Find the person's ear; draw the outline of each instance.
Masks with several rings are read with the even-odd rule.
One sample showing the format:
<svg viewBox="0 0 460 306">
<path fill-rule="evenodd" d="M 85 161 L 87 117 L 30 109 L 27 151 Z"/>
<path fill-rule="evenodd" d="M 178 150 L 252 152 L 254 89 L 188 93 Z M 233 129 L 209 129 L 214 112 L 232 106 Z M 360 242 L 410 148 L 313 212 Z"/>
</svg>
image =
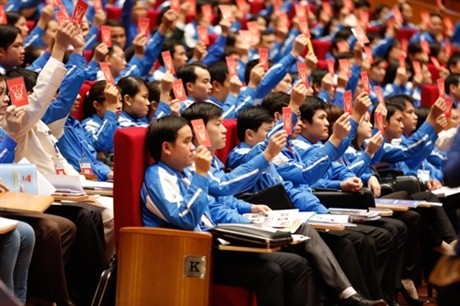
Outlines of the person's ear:
<svg viewBox="0 0 460 306">
<path fill-rule="evenodd" d="M 127 94 L 125 94 L 123 98 L 122 103 L 126 103 L 127 106 L 131 106 L 132 102 L 132 97 Z"/>
<path fill-rule="evenodd" d="M 166 141 L 162 143 L 162 154 L 166 154 L 164 155 L 169 156 L 172 154 L 172 144 L 169 142 Z"/>
<path fill-rule="evenodd" d="M 194 83 L 190 82 L 187 82 L 185 85 L 185 87 L 187 94 L 193 92 Z"/>
<path fill-rule="evenodd" d="M 217 81 L 213 81 L 212 84 L 213 90 L 216 89 L 214 90 L 219 91 L 222 85 L 218 82 Z"/>
<path fill-rule="evenodd" d="M 282 115 L 280 112 L 275 112 L 274 114 L 275 122 L 279 121 Z"/>
<path fill-rule="evenodd" d="M 251 142 L 253 138 L 254 132 L 250 129 L 246 129 L 245 134 L 245 142 Z"/>
</svg>

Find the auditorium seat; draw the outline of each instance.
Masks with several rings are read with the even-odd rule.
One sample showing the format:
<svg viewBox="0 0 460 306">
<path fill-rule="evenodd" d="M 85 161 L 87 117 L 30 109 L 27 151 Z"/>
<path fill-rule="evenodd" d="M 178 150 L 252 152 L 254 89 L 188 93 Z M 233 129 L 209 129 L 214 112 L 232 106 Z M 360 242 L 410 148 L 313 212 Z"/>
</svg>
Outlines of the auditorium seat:
<svg viewBox="0 0 460 306">
<path fill-rule="evenodd" d="M 422 85 L 421 90 L 421 106 L 426 107 L 431 107 L 435 102 L 439 96 L 439 92 L 437 86 L 438 85 Z"/>
<path fill-rule="evenodd" d="M 80 89 L 79 94 L 81 97 L 81 101 L 78 107 L 75 111 L 71 113 L 71 117 L 72 117 L 80 121 L 82 121 L 84 118 L 84 110 L 83 112 L 84 106 L 83 108 L 84 100 L 86 94 L 94 83 L 94 81 L 90 81 L 86 80 L 82 85 Z"/>
<path fill-rule="evenodd" d="M 316 57 L 317 55 L 318 60 L 322 60 L 326 59 L 326 54 L 331 51 L 332 42 L 328 40 L 329 41 L 313 39 L 312 42 L 313 47 Z"/>
<path fill-rule="evenodd" d="M 237 135 L 237 128 L 236 119 L 225 119 L 223 123 L 227 130 L 226 140 L 226 144 L 224 148 L 216 151 L 216 155 L 225 165 L 228 155 L 235 146 L 239 144 L 239 141 Z"/>
</svg>

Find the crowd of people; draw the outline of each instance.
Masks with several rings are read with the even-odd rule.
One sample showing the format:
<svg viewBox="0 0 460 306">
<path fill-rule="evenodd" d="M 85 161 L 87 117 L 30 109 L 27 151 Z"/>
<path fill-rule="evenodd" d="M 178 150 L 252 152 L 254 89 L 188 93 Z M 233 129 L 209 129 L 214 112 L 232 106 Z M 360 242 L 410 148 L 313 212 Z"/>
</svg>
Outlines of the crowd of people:
<svg viewBox="0 0 460 306">
<path fill-rule="evenodd" d="M 154 1 L 122 0 L 111 3 L 100 0 L 90 2 L 62 0 L 46 2 L 9 0 L 0 9 L 6 13 L 0 28 L 0 163 L 14 163 L 25 158 L 43 174 L 82 175 L 91 180 L 113 181 L 113 163 L 114 149 L 114 134 L 118 128 L 146 127 L 148 151 L 155 162 L 147 168 L 141 195 L 144 226 L 171 226 L 187 230 L 205 231 L 220 223 L 251 223 L 242 215 L 249 212 L 266 214 L 270 209 L 265 203 L 252 204 L 234 196 L 249 192 L 253 193 L 282 184 L 296 209 L 324 214 L 329 212 L 313 191 L 325 188 L 355 193 L 367 187 L 374 198 L 382 197 L 440 202 L 431 191 L 444 186 L 443 168 L 459 124 L 460 74 L 460 24 L 436 12 L 423 14 L 421 24 L 414 25 L 411 5 L 403 0 L 393 7 L 383 4 L 373 8 L 367 0 L 293 1 Z M 214 253 L 213 282 L 244 287 L 255 291 L 259 305 L 397 305 L 396 296 L 399 291 L 410 305 L 424 305 L 416 290 L 422 264 L 427 275 L 438 255 L 455 255 L 458 196 L 453 195 L 441 206 L 415 208 L 340 231 L 317 231 L 305 222 L 296 232 L 311 239 L 273 254 Z M 20 221 L 16 229 L 0 236 L 0 278 L 23 304 L 31 305 L 89 305 L 101 273 L 114 253 L 113 203 L 95 202 L 53 205 L 41 215 L 0 212 L 0 216 Z M 426 189 L 420 192 L 383 192 L 380 168 L 396 169 L 399 174 L 418 177 Z M 225 119 L 236 119 L 238 143 L 224 163 L 215 154 L 226 145 Z M 190 123 L 201 118 L 210 138 L 207 145 L 198 143 Z M 431 105 L 421 97 L 425 85 L 438 84 L 439 98 Z M 11 83 L 21 77 L 28 97 L 24 106 L 16 103 L 22 92 Z M 317 44 L 329 45 L 327 54 L 315 54 Z M 119 12 L 120 20 L 108 18 L 109 12 Z M 0 185 L 0 191 L 8 190 L 9 186 Z M 440 79 L 431 78 L 434 70 Z M 402 38 L 401 31 L 412 34 Z"/>
</svg>

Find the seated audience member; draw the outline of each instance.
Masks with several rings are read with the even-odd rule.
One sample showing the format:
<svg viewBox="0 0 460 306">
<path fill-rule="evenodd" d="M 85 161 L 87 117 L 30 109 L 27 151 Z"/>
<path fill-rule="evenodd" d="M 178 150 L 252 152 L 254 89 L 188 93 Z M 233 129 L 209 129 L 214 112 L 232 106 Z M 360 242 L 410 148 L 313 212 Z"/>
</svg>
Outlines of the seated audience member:
<svg viewBox="0 0 460 306">
<path fill-rule="evenodd" d="M 149 99 L 149 93 L 145 82 L 140 78 L 128 76 L 123 78 L 117 83 L 122 97 L 123 109 L 118 121 L 119 127 L 142 126 L 146 127 L 149 123 L 147 116 L 148 115 L 150 103 Z"/>
</svg>

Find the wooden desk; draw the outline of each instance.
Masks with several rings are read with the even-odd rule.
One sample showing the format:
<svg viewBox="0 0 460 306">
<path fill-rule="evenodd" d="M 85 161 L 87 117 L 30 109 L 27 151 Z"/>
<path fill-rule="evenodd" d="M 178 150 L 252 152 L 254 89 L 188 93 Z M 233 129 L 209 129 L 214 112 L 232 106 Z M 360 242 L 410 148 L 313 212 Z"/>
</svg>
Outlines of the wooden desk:
<svg viewBox="0 0 460 306">
<path fill-rule="evenodd" d="M 5 211 L 15 212 L 38 213 L 42 213 L 53 203 L 54 199 L 52 196 L 47 196 L 15 192 L 10 191 L 0 192 L 0 210 Z"/>
</svg>

